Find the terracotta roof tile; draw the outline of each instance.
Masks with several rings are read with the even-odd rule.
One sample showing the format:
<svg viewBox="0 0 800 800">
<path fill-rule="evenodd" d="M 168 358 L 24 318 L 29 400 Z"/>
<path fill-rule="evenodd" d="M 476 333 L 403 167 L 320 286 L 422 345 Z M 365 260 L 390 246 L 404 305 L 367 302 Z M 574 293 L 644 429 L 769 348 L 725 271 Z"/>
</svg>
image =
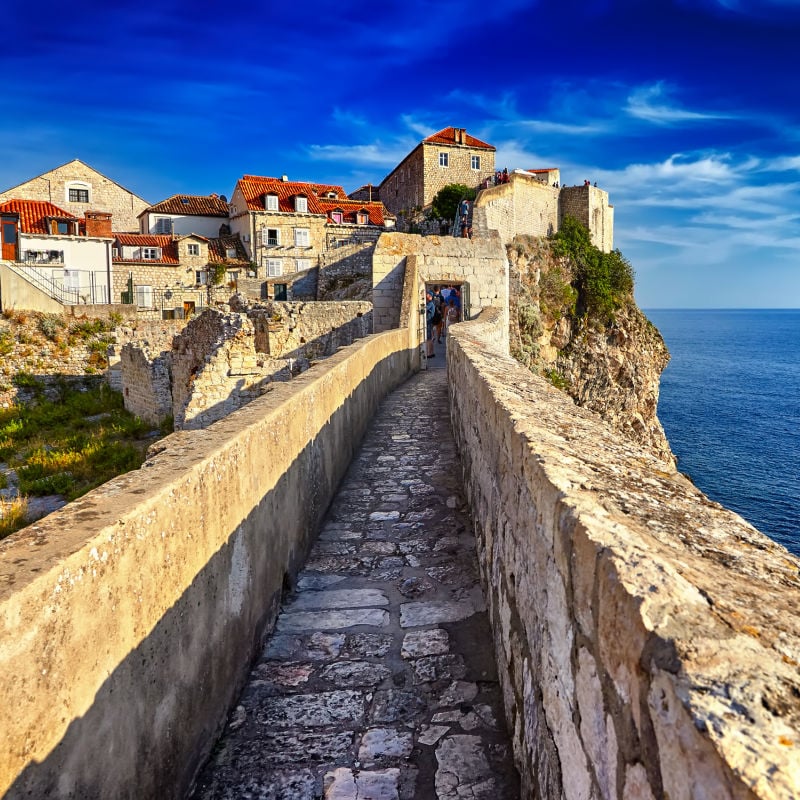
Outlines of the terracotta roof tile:
<svg viewBox="0 0 800 800">
<path fill-rule="evenodd" d="M 422 141 L 426 143 L 455 145 L 453 144 L 462 144 L 471 148 L 480 149 L 485 149 L 495 151 L 495 147 L 480 140 L 464 132 L 463 142 L 457 140 L 457 132 L 462 130 L 451 126 L 444 129 L 430 136 Z"/>
<path fill-rule="evenodd" d="M 209 239 L 209 261 L 213 263 L 219 263 L 235 261 L 249 262 L 245 248 L 238 236 L 233 235 Z M 227 256 L 228 249 L 236 249 L 236 257 L 232 259 Z"/>
<path fill-rule="evenodd" d="M 12 199 L 0 205 L 0 213 L 7 214 L 19 214 L 19 228 L 23 233 L 36 234 L 49 234 L 46 224 L 46 217 L 52 217 L 70 220 L 78 220 L 80 219 L 51 203 L 44 201 Z"/>
<path fill-rule="evenodd" d="M 388 213 L 384 206 L 381 202 L 365 202 L 356 200 L 344 199 L 339 199 L 335 200 L 321 200 L 320 205 L 324 212 L 330 217 L 330 213 L 341 209 L 343 216 L 343 221 L 349 223 L 357 223 L 357 215 L 359 211 L 367 211 L 369 218 L 369 223 L 375 225 L 384 226 Z"/>
<path fill-rule="evenodd" d="M 146 209 L 140 216 L 145 213 L 155 213 L 178 214 L 190 216 L 205 216 L 228 217 L 228 204 L 217 195 L 201 196 L 178 194 L 164 200 Z"/>
<path fill-rule="evenodd" d="M 177 241 L 170 236 L 165 235 L 115 233 L 115 245 L 134 247 L 161 247 L 162 259 L 151 259 L 114 257 L 113 262 L 118 263 L 136 263 L 177 265 L 179 262 L 177 250 Z"/>
<path fill-rule="evenodd" d="M 319 198 L 332 193 L 337 198 L 348 199 L 342 187 L 338 186 L 306 182 L 284 181 L 279 178 L 274 178 L 245 175 L 238 181 L 238 185 L 248 205 L 249 210 L 264 210 L 263 195 L 268 194 L 278 195 L 279 212 L 294 212 L 293 200 L 295 196 L 302 195 L 308 198 L 308 212 L 314 214 L 324 214 L 319 205 Z"/>
</svg>

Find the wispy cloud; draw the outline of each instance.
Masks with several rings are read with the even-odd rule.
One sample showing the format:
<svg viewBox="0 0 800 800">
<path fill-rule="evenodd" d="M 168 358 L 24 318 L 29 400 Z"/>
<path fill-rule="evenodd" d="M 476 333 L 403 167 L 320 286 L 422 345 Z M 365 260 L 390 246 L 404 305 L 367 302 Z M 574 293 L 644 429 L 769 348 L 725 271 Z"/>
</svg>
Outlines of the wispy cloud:
<svg viewBox="0 0 800 800">
<path fill-rule="evenodd" d="M 340 162 L 344 164 L 380 166 L 388 169 L 396 165 L 405 154 L 400 155 L 397 149 L 383 146 L 379 143 L 359 145 L 310 145 L 307 152 L 308 156 L 315 161 L 325 161 Z"/>
<path fill-rule="evenodd" d="M 736 115 L 725 113 L 688 110 L 671 101 L 671 90 L 664 82 L 642 86 L 634 89 L 628 97 L 625 109 L 628 115 L 657 124 L 667 125 L 675 123 L 701 121 L 734 119 Z"/>
<path fill-rule="evenodd" d="M 333 121 L 339 124 L 348 127 L 356 126 L 357 127 L 363 127 L 367 125 L 367 120 L 365 117 L 354 112 L 335 107 L 332 114 Z"/>
</svg>

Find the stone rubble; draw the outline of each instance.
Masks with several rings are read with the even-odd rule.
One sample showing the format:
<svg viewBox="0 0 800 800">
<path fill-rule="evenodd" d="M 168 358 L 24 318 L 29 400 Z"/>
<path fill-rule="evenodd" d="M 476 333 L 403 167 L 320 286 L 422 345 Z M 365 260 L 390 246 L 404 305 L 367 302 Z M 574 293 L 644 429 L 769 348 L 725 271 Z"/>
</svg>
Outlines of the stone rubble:
<svg viewBox="0 0 800 800">
<path fill-rule="evenodd" d="M 519 784 L 504 723 L 492 642 L 478 578 L 474 540 L 460 487 L 461 471 L 450 428 L 445 370 L 431 370 L 418 374 L 390 396 L 376 416 L 330 510 L 322 532 L 282 611 L 192 795 L 195 800 L 254 798 L 274 800 L 388 800 L 485 798 L 508 800 L 519 798 Z"/>
</svg>

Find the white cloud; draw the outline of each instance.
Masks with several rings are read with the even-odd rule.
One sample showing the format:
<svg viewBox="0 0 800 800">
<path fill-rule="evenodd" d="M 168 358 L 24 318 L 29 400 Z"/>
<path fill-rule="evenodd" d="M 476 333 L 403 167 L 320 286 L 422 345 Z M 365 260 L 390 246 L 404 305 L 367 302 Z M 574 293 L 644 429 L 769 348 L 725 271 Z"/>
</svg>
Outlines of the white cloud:
<svg viewBox="0 0 800 800">
<path fill-rule="evenodd" d="M 396 148 L 388 148 L 378 143 L 360 145 L 310 145 L 307 153 L 310 158 L 316 161 L 330 161 L 353 165 L 365 165 L 380 166 L 389 169 L 395 166 L 407 154 L 403 151 L 402 156 Z"/>
<path fill-rule="evenodd" d="M 668 124 L 682 122 L 704 121 L 718 119 L 734 119 L 735 115 L 687 110 L 670 101 L 670 90 L 663 81 L 658 83 L 638 87 L 629 94 L 625 108 L 626 113 L 631 116 L 657 124 Z"/>
</svg>

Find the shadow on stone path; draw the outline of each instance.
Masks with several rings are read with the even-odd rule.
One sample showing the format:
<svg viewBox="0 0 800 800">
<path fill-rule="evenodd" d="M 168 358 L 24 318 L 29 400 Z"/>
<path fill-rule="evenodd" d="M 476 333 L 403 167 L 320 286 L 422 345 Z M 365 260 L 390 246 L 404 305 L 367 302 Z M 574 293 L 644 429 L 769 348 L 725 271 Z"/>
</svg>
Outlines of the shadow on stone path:
<svg viewBox="0 0 800 800">
<path fill-rule="evenodd" d="M 518 782 L 505 729 L 490 632 L 478 577 L 473 534 L 464 506 L 457 455 L 450 428 L 445 371 L 437 369 L 417 374 L 384 401 L 332 505 L 319 538 L 293 592 L 285 600 L 275 628 L 196 786 L 194 800 L 309 800 L 313 798 L 375 800 L 508 800 L 519 798 Z"/>
</svg>

